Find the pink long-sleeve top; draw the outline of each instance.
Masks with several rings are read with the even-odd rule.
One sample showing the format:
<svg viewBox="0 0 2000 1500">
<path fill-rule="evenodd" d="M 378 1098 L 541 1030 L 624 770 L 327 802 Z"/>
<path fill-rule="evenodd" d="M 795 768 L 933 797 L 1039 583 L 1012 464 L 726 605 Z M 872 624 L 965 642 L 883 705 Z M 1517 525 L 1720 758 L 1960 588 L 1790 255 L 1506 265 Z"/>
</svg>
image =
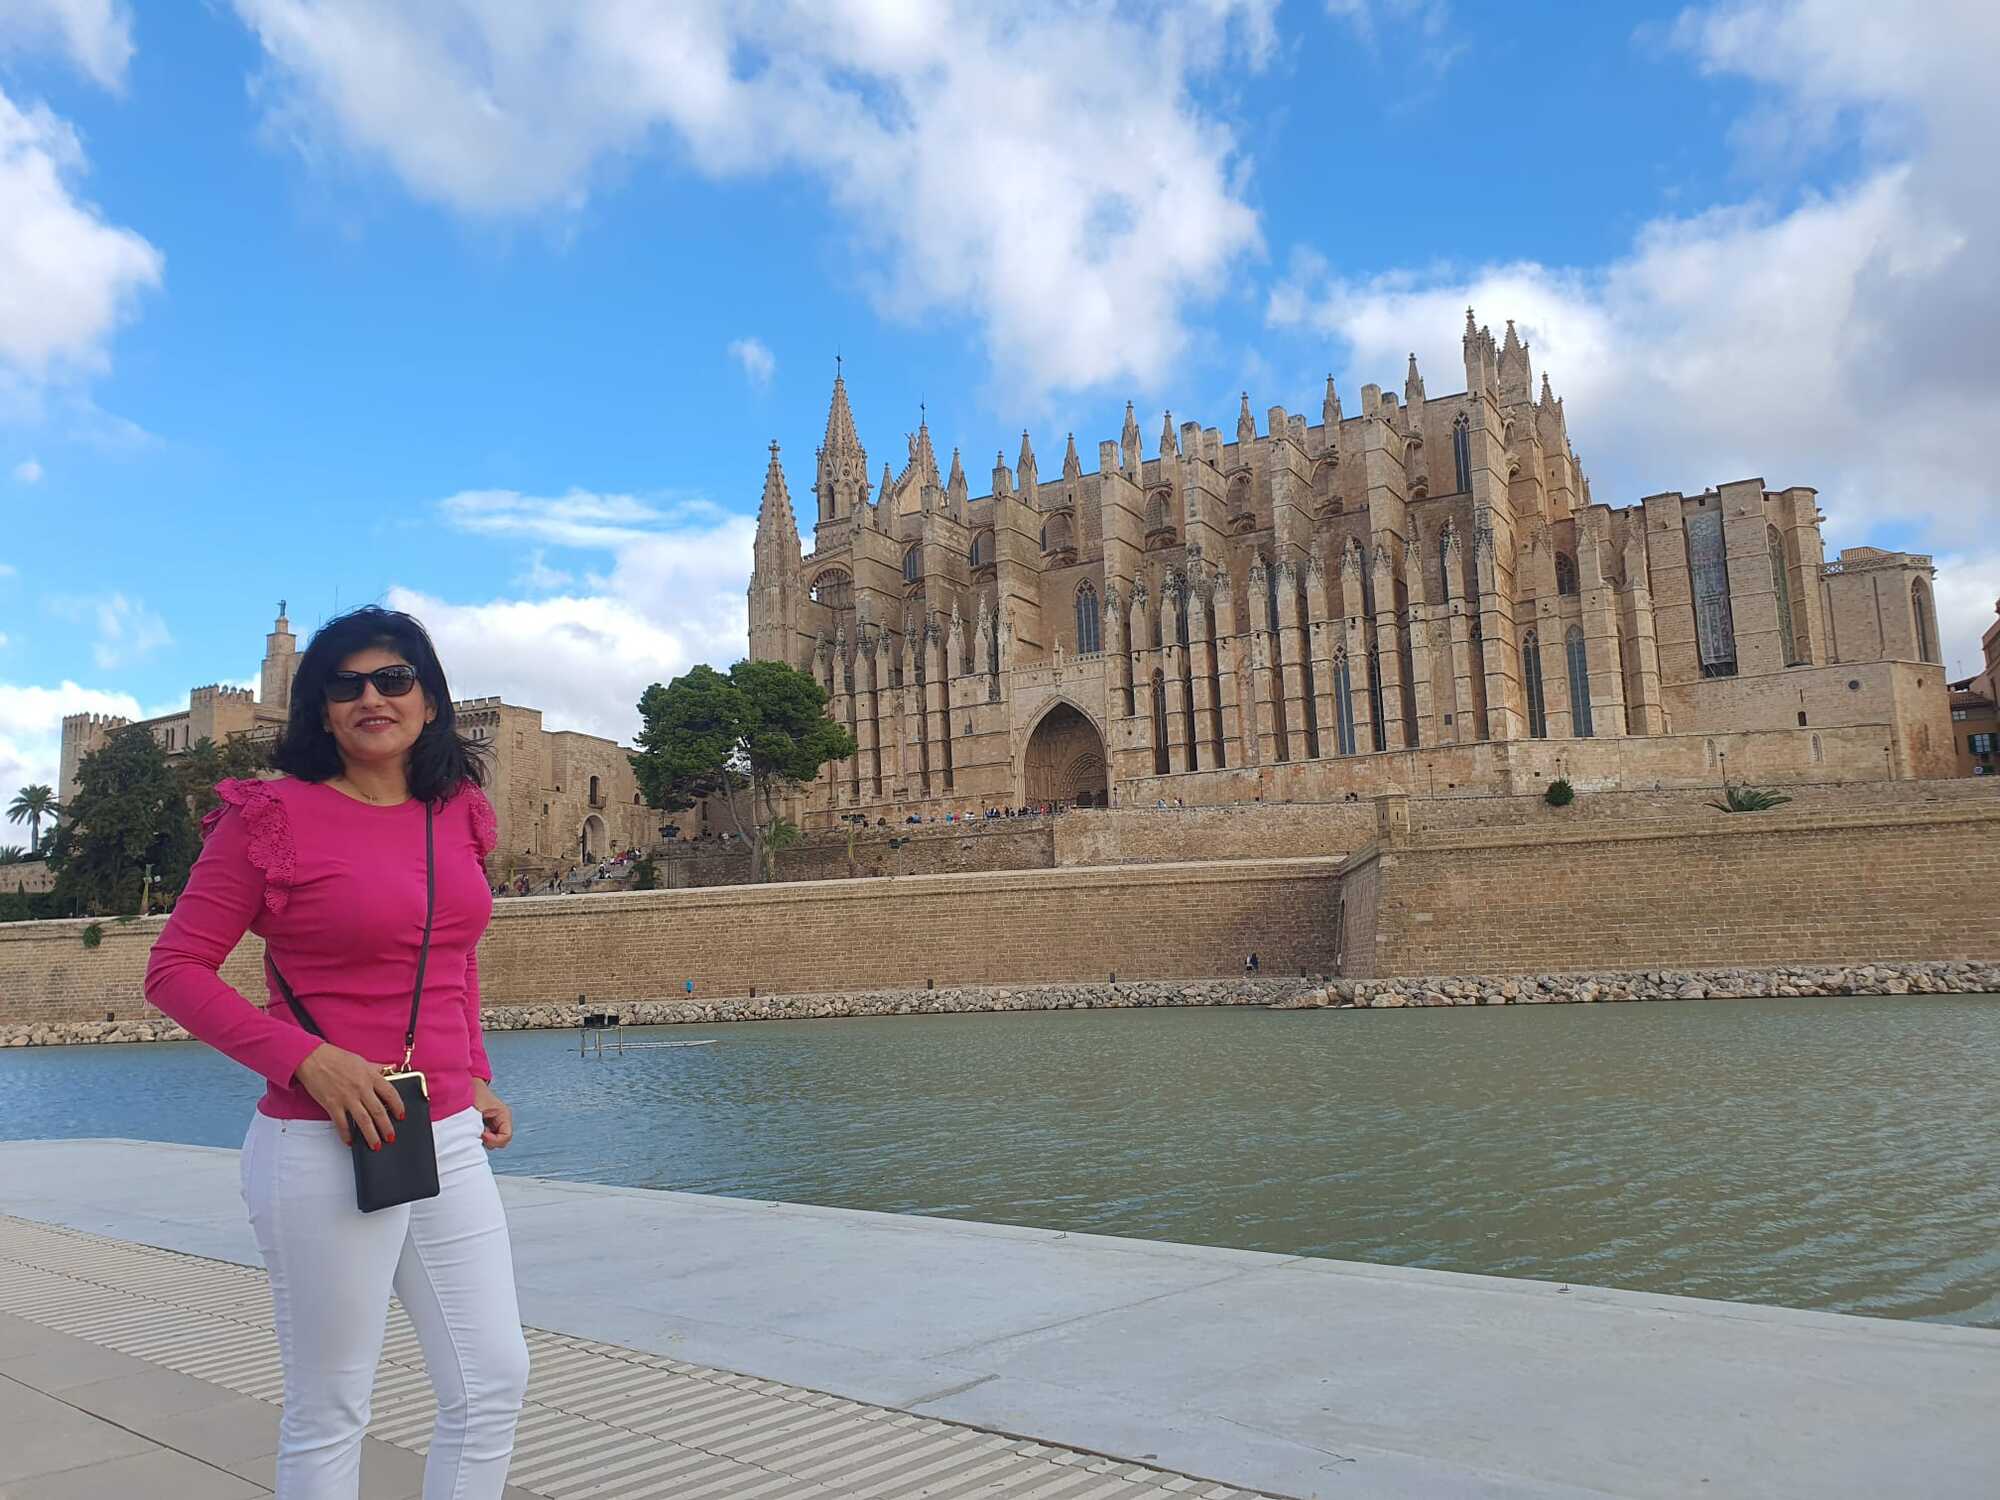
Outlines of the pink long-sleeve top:
<svg viewBox="0 0 2000 1500">
<path fill-rule="evenodd" d="M 425 914 L 424 804 L 414 799 L 391 807 L 362 803 L 327 785 L 288 778 L 219 782 L 222 806 L 203 820 L 204 848 L 149 958 L 144 988 L 150 1002 L 201 1040 L 262 1075 L 269 1085 L 259 1110 L 280 1119 L 326 1119 L 325 1111 L 293 1079 L 299 1064 L 322 1042 L 300 1025 L 269 973 L 273 962 L 331 1042 L 379 1064 L 400 1063 Z M 433 1116 L 441 1119 L 472 1105 L 474 1078 L 492 1078 L 482 1040 L 476 946 L 491 918 L 493 902 L 482 862 L 498 840 L 495 813 L 482 791 L 468 783 L 438 808 L 435 818 L 435 911 L 413 1065 L 426 1074 Z M 267 1007 L 259 1007 L 222 980 L 217 971 L 248 929 L 265 939 Z"/>
</svg>

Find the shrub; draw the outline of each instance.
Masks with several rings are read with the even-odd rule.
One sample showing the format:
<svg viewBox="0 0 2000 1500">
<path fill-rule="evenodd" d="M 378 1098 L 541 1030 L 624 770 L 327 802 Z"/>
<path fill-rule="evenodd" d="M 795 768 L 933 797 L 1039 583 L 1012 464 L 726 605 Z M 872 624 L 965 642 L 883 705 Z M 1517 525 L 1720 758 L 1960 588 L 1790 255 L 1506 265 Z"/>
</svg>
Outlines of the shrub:
<svg viewBox="0 0 2000 1500">
<path fill-rule="evenodd" d="M 1546 803 L 1553 807 L 1563 807 L 1569 805 L 1574 801 L 1575 793 L 1573 786 L 1566 778 L 1559 778 L 1549 783 L 1544 795 Z"/>
<path fill-rule="evenodd" d="M 1709 805 L 1727 813 L 1753 812 L 1770 809 L 1793 800 L 1790 796 L 1754 788 L 1725 786 L 1725 799 L 1712 801 Z"/>
<path fill-rule="evenodd" d="M 658 889 L 658 875 L 656 862 L 651 854 L 645 854 L 633 863 L 634 878 L 632 888 L 636 890 L 647 891 Z"/>
<path fill-rule="evenodd" d="M 103 939 L 104 931 L 102 924 L 98 922 L 91 922 L 82 929 L 81 940 L 84 947 L 88 949 L 94 949 L 100 946 Z"/>
</svg>

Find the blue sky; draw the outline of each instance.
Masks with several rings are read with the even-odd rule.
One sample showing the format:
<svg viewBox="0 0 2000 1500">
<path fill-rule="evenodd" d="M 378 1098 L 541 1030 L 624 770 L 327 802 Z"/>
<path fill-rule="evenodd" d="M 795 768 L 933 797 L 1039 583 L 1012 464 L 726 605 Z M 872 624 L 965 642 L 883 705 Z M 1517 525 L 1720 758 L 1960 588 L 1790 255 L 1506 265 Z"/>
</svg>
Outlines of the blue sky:
<svg viewBox="0 0 2000 1500">
<path fill-rule="evenodd" d="M 1046 471 L 1073 430 L 1087 459 L 1135 399 L 1150 452 L 1164 407 L 1229 429 L 1237 397 L 1316 412 L 1324 375 L 1398 386 L 1414 349 L 1432 395 L 1462 387 L 1456 344 L 1468 299 L 1494 328 L 1515 317 L 1556 385 L 1599 502 L 1756 475 L 1819 487 L 1833 545 L 1870 542 L 1936 553 L 1950 666 L 1968 672 L 2000 586 L 2000 481 L 1973 441 L 2000 416 L 2000 269 L 1989 161 L 2000 28 L 1989 5 L 1932 0 L 1919 27 L 1852 0 L 1724 0 L 1690 6 L 1484 6 L 1461 0 L 1219 0 L 981 5 L 785 0 L 519 6 L 495 0 L 226 0 L 139 8 L 119 0 L 4 0 L 0 22 L 0 794 L 53 775 L 61 713 L 177 707 L 191 683 L 249 679 L 279 596 L 302 633 L 337 607 L 389 599 L 432 622 L 461 695 L 501 692 L 567 726 L 627 735 L 645 683 L 741 652 L 749 530 L 772 437 L 805 495 L 838 350 L 872 460 L 896 462 L 923 402 L 941 449 L 961 444 L 975 486 L 1029 426 Z"/>
</svg>

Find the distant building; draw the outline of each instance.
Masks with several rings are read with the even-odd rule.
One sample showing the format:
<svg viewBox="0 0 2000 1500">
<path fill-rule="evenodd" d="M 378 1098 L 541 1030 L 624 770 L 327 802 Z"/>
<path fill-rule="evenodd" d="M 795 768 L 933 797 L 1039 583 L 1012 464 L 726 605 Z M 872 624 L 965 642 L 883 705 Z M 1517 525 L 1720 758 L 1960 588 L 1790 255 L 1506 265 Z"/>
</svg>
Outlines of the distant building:
<svg viewBox="0 0 2000 1500">
<path fill-rule="evenodd" d="M 1348 413 L 1329 378 L 1318 423 L 1274 405 L 1260 422 L 1244 395 L 1233 433 L 1169 417 L 1150 457 L 1129 403 L 1119 439 L 1097 443 L 1091 467 L 1070 436 L 1059 471 L 1044 479 L 1027 433 L 1014 466 L 996 456 L 989 493 L 974 495 L 958 451 L 942 472 L 927 421 L 907 436 L 907 463 L 872 482 L 843 377 L 837 376 L 813 485 L 811 547 L 803 543 L 775 443 L 767 466 L 748 601 L 751 654 L 813 672 L 860 749 L 814 784 L 801 812 L 809 824 L 1050 801 L 1117 806 L 1327 800 L 1392 790 L 1531 792 L 1562 775 L 1585 787 L 1942 777 L 1954 772 L 1929 557 L 1859 547 L 1825 560 L 1816 491 L 1744 478 L 1698 494 L 1658 493 L 1621 507 L 1594 502 L 1559 400 L 1509 323 L 1502 342 L 1467 314 L 1462 391 L 1430 398 L 1412 355 L 1402 396 L 1371 384 Z"/>
<path fill-rule="evenodd" d="M 1982 638 L 1983 671 L 1969 678 L 1950 684 L 1950 712 L 1960 775 L 1983 776 L 2000 774 L 2000 618 L 1986 628 Z M 2000 617 L 2000 603 L 1996 602 L 1996 617 Z"/>
<path fill-rule="evenodd" d="M 494 878 L 515 874 L 539 875 L 658 841 L 663 818 L 644 805 L 624 747 L 599 736 L 543 729 L 541 710 L 506 704 L 497 696 L 456 701 L 460 730 L 489 751 L 489 794 L 498 815 L 500 840 L 488 866 Z M 205 739 L 219 745 L 242 736 L 269 743 L 279 736 L 287 719 L 299 648 L 281 606 L 262 661 L 259 690 L 213 684 L 192 689 L 186 710 L 139 722 L 174 760 Z M 130 721 L 114 715 L 78 714 L 63 719 L 58 801 L 67 802 L 80 760 Z M 0 867 L 0 889 L 11 889 L 6 867 Z"/>
</svg>

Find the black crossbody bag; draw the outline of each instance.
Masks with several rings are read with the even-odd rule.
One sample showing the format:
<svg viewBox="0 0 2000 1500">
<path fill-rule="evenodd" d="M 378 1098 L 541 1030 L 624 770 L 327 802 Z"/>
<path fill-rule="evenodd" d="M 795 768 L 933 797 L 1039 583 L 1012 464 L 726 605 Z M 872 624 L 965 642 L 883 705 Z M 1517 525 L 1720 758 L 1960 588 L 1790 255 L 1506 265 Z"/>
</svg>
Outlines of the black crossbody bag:
<svg viewBox="0 0 2000 1500">
<path fill-rule="evenodd" d="M 394 1141 L 384 1140 L 378 1150 L 371 1150 L 359 1129 L 352 1130 L 351 1142 L 358 1209 L 364 1214 L 440 1195 L 435 1144 L 425 1076 L 412 1067 L 419 1007 L 434 917 L 435 895 L 433 812 L 427 804 L 425 813 L 426 867 L 426 915 L 401 1064 L 382 1069 L 385 1078 L 397 1092 L 405 1109 L 404 1119 L 396 1123 Z M 306 1030 L 324 1040 L 330 1040 L 292 990 L 267 953 L 267 962 L 288 1005 Z"/>
</svg>

